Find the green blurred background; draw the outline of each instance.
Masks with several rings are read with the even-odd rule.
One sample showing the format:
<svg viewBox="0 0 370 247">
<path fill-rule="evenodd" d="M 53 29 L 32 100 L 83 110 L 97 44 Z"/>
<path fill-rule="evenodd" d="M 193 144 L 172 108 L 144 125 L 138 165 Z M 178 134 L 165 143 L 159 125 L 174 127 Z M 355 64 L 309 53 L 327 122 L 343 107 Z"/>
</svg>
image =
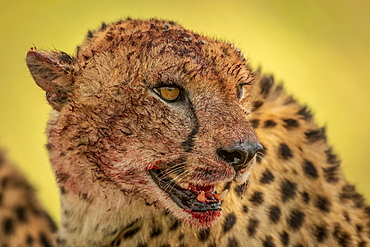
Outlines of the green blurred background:
<svg viewBox="0 0 370 247">
<path fill-rule="evenodd" d="M 356 185 L 359 191 L 370 198 L 370 126 L 369 103 L 370 81 L 370 1 L 317 0 L 303 1 L 274 0 L 269 1 L 233 0 L 224 1 L 218 0 L 157 1 L 151 0 L 114 0 L 96 1 L 56 0 L 50 1 L 32 0 L 0 1 L 0 145 L 5 147 L 11 159 L 17 163 L 39 192 L 39 196 L 54 218 L 59 220 L 59 210 L 58 191 L 55 184 L 44 146 L 46 142 L 44 131 L 50 108 L 46 102 L 43 91 L 36 86 L 28 72 L 24 60 L 26 52 L 34 45 L 40 49 L 58 49 L 74 55 L 76 45 L 82 41 L 88 30 L 98 28 L 102 21 L 111 22 L 129 16 L 133 18 L 165 18 L 177 21 L 187 28 L 210 36 L 233 42 L 241 49 L 255 67 L 262 66 L 265 72 L 274 73 L 277 79 L 284 82 L 288 92 L 293 93 L 302 103 L 308 103 L 315 113 L 317 121 L 322 125 L 327 125 L 329 141 L 343 160 L 342 167 L 349 180 Z"/>
</svg>

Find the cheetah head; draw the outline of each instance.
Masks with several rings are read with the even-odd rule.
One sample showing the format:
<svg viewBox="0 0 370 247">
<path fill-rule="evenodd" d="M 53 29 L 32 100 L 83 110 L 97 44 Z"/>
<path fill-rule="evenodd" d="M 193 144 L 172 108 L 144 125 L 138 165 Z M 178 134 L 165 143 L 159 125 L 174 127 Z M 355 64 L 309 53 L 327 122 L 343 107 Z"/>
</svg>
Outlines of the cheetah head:
<svg viewBox="0 0 370 247">
<path fill-rule="evenodd" d="M 46 92 L 47 100 L 54 109 L 47 131 L 50 157 L 62 195 L 70 200 L 84 200 L 92 204 L 98 201 L 106 203 L 107 210 L 123 210 L 129 204 L 144 210 L 150 208 L 157 212 L 168 211 L 180 220 L 201 228 L 213 225 L 222 213 L 222 201 L 228 192 L 218 185 L 227 182 L 245 183 L 254 162 L 255 153 L 261 148 L 256 136 L 247 119 L 250 111 L 250 96 L 253 74 L 239 51 L 229 44 L 212 40 L 184 29 L 175 23 L 155 20 L 127 20 L 104 26 L 96 32 L 90 32 L 75 56 L 71 57 L 64 52 L 32 50 L 27 54 L 27 64 L 36 83 Z"/>
</svg>

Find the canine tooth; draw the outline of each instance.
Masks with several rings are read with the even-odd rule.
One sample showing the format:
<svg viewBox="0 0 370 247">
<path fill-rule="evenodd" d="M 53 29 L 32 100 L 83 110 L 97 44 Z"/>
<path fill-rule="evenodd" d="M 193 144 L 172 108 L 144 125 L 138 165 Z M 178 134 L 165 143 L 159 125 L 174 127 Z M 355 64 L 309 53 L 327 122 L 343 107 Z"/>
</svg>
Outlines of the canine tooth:
<svg viewBox="0 0 370 247">
<path fill-rule="evenodd" d="M 189 183 L 181 183 L 180 186 L 184 189 L 188 190 L 190 186 Z"/>
<path fill-rule="evenodd" d="M 227 189 L 224 190 L 224 191 L 220 193 L 214 194 L 214 196 L 217 200 L 222 201 L 226 196 L 227 195 L 229 190 Z"/>
<path fill-rule="evenodd" d="M 206 198 L 205 196 L 205 192 L 203 191 L 201 191 L 201 192 L 197 197 L 196 199 L 201 202 L 204 202 Z"/>
</svg>

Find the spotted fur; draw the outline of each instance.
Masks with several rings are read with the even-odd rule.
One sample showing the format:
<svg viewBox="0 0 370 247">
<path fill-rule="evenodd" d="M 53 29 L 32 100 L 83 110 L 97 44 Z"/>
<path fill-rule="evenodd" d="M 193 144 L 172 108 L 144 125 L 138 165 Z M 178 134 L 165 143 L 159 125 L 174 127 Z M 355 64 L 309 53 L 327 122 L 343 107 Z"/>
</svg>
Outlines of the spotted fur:
<svg viewBox="0 0 370 247">
<path fill-rule="evenodd" d="M 54 223 L 49 216 L 43 209 L 41 205 L 38 203 L 33 189 L 26 180 L 19 172 L 14 165 L 9 162 L 2 151 L 0 151 L 0 246 L 5 247 L 31 246 L 44 247 L 54 246 L 55 233 L 57 229 Z"/>
<path fill-rule="evenodd" d="M 27 64 L 37 84 L 47 92 L 47 99 L 54 110 L 47 129 L 50 158 L 60 190 L 62 207 L 62 221 L 55 241 L 57 247 L 86 246 L 223 246 L 368 246 L 370 239 L 370 210 L 363 198 L 345 179 L 340 168 L 340 162 L 327 141 L 325 130 L 316 124 L 310 111 L 285 92 L 272 76 L 252 71 L 239 51 L 230 44 L 212 40 L 189 31 L 172 22 L 153 20 L 126 20 L 108 25 L 103 24 L 99 30 L 90 32 L 74 58 L 63 52 L 33 50 L 28 53 Z M 181 210 L 152 180 L 148 172 L 155 168 L 181 177 L 175 178 L 176 184 L 185 181 L 196 184 L 216 184 L 217 191 L 230 191 L 222 203 L 222 215 L 214 214 L 201 215 Z M 248 168 L 236 169 L 217 158 L 217 150 L 240 143 L 257 142 L 257 138 L 264 148 L 250 162 Z M 160 98 L 152 89 L 164 85 L 176 86 L 185 92 L 181 101 L 170 103 Z M 0 219 L 4 232 L 9 232 L 8 222 L 1 212 Z M 17 230 L 20 239 L 27 235 Z"/>
</svg>

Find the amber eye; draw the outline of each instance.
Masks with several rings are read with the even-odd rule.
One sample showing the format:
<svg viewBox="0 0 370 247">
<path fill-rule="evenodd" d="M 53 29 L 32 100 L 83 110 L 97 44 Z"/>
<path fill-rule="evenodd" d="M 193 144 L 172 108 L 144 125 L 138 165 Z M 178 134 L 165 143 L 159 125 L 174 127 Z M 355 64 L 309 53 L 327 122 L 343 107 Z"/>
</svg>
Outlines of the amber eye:
<svg viewBox="0 0 370 247">
<path fill-rule="evenodd" d="M 158 87 L 153 89 L 160 97 L 166 101 L 171 102 L 173 102 L 179 100 L 181 97 L 181 91 L 178 87 L 170 86 L 166 86 L 162 87 Z"/>
</svg>

